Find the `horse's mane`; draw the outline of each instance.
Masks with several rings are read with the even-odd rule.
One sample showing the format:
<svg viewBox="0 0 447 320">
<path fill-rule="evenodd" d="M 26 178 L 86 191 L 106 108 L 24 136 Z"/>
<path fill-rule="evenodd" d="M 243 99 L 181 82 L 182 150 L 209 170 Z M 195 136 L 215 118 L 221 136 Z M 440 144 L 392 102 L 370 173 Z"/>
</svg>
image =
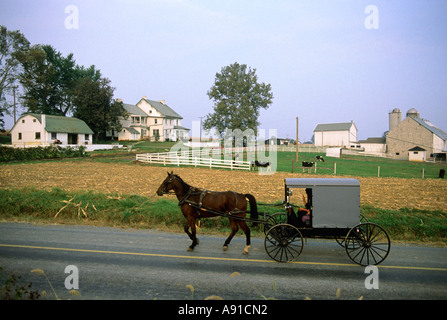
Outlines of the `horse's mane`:
<svg viewBox="0 0 447 320">
<path fill-rule="evenodd" d="M 187 188 L 187 189 L 192 188 L 192 186 L 185 182 L 179 175 L 175 174 L 173 174 L 175 178 L 176 178 L 181 182 L 183 186 Z"/>
</svg>

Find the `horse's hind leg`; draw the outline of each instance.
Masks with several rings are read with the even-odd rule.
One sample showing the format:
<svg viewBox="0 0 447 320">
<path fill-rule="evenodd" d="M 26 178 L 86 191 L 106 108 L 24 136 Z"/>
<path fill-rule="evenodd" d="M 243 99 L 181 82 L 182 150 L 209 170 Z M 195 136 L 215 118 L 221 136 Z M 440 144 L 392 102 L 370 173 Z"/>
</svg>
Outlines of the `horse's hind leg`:
<svg viewBox="0 0 447 320">
<path fill-rule="evenodd" d="M 231 219 L 230 220 L 230 226 L 232 231 L 231 232 L 229 236 L 226 240 L 223 246 L 223 251 L 226 251 L 228 248 L 228 246 L 234 236 L 238 230 L 238 225 L 235 220 Z"/>
<path fill-rule="evenodd" d="M 248 251 L 251 246 L 250 231 L 250 230 L 245 221 L 238 221 L 238 223 L 241 229 L 242 229 L 246 236 L 246 246 L 243 251 L 243 254 L 246 255 L 248 254 Z"/>
</svg>

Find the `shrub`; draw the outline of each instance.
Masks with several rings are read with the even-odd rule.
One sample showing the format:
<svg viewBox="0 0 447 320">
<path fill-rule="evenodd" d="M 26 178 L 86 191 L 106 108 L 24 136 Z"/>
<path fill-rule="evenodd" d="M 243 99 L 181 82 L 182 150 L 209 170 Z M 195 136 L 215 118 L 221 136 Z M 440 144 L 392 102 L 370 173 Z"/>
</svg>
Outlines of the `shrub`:
<svg viewBox="0 0 447 320">
<path fill-rule="evenodd" d="M 27 148 L 16 148 L 10 147 L 0 146 L 0 162 L 19 161 L 41 160 L 46 159 L 64 158 L 79 157 L 84 157 L 88 156 L 85 146 L 81 146 L 73 148 L 69 146 L 64 148 L 60 146 L 48 146 L 44 147 L 40 146 Z"/>
</svg>

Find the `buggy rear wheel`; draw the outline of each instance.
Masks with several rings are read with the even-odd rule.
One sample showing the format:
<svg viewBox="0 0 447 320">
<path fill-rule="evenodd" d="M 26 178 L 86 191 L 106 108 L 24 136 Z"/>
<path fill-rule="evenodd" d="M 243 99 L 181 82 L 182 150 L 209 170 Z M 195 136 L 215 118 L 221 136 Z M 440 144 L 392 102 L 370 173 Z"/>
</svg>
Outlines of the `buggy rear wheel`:
<svg viewBox="0 0 447 320">
<path fill-rule="evenodd" d="M 283 212 L 279 212 L 273 214 L 268 217 L 265 224 L 264 225 L 264 234 L 267 235 L 267 232 L 274 226 L 280 224 L 286 224 L 287 222 L 287 214 Z"/>
<path fill-rule="evenodd" d="M 340 246 L 345 247 L 345 241 L 346 237 L 344 236 L 342 237 L 335 237 L 336 242 L 337 242 Z M 368 220 L 365 216 L 361 215 L 360 216 L 360 222 L 363 223 L 368 222 Z"/>
<path fill-rule="evenodd" d="M 372 265 L 377 265 L 384 261 L 388 255 L 390 250 L 390 238 L 383 228 L 376 224 L 367 222 L 368 223 L 362 223 L 356 226 L 349 231 L 345 239 L 345 245 L 346 251 L 351 260 L 356 263 L 363 266 Z"/>
<path fill-rule="evenodd" d="M 289 224 L 278 224 L 269 229 L 266 234 L 265 241 L 265 249 L 268 255 L 274 260 L 280 262 L 286 262 L 291 261 L 295 259 L 301 254 L 303 247 L 303 238 L 300 231 L 295 227 Z"/>
</svg>

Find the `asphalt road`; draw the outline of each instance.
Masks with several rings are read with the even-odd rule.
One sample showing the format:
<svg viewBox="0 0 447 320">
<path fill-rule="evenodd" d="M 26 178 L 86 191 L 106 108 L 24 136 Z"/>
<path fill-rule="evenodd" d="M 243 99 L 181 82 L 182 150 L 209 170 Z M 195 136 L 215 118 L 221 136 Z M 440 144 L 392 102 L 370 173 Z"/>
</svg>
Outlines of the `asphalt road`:
<svg viewBox="0 0 447 320">
<path fill-rule="evenodd" d="M 129 230 L 83 226 L 41 225 L 10 223 L 0 223 L 0 266 L 3 270 L 3 277 L 13 273 L 22 275 L 22 283 L 32 282 L 32 289 L 48 293 L 40 299 L 55 299 L 46 277 L 37 273 L 30 273 L 34 269 L 42 269 L 45 273 L 59 298 L 66 299 L 159 299 L 202 300 L 210 296 L 218 296 L 226 300 L 251 300 L 267 298 L 302 300 L 308 298 L 313 300 L 324 299 L 419 299 L 447 299 L 447 249 L 422 246 L 392 244 L 390 255 L 378 268 L 378 289 L 367 289 L 364 282 L 371 273 L 365 273 L 365 268 L 352 264 L 343 248 L 333 241 L 319 240 L 308 240 L 300 257 L 295 262 L 284 264 L 272 261 L 264 251 L 264 238 L 252 238 L 252 246 L 249 256 L 241 255 L 246 243 L 242 234 L 234 238 L 227 252 L 223 252 L 221 248 L 225 237 L 199 235 L 200 244 L 192 253 L 185 251 L 190 242 L 185 234 L 162 232 L 150 230 Z M 65 285 L 66 278 L 75 274 L 65 272 L 65 268 L 70 265 L 77 266 L 80 297 L 71 295 Z"/>
</svg>

